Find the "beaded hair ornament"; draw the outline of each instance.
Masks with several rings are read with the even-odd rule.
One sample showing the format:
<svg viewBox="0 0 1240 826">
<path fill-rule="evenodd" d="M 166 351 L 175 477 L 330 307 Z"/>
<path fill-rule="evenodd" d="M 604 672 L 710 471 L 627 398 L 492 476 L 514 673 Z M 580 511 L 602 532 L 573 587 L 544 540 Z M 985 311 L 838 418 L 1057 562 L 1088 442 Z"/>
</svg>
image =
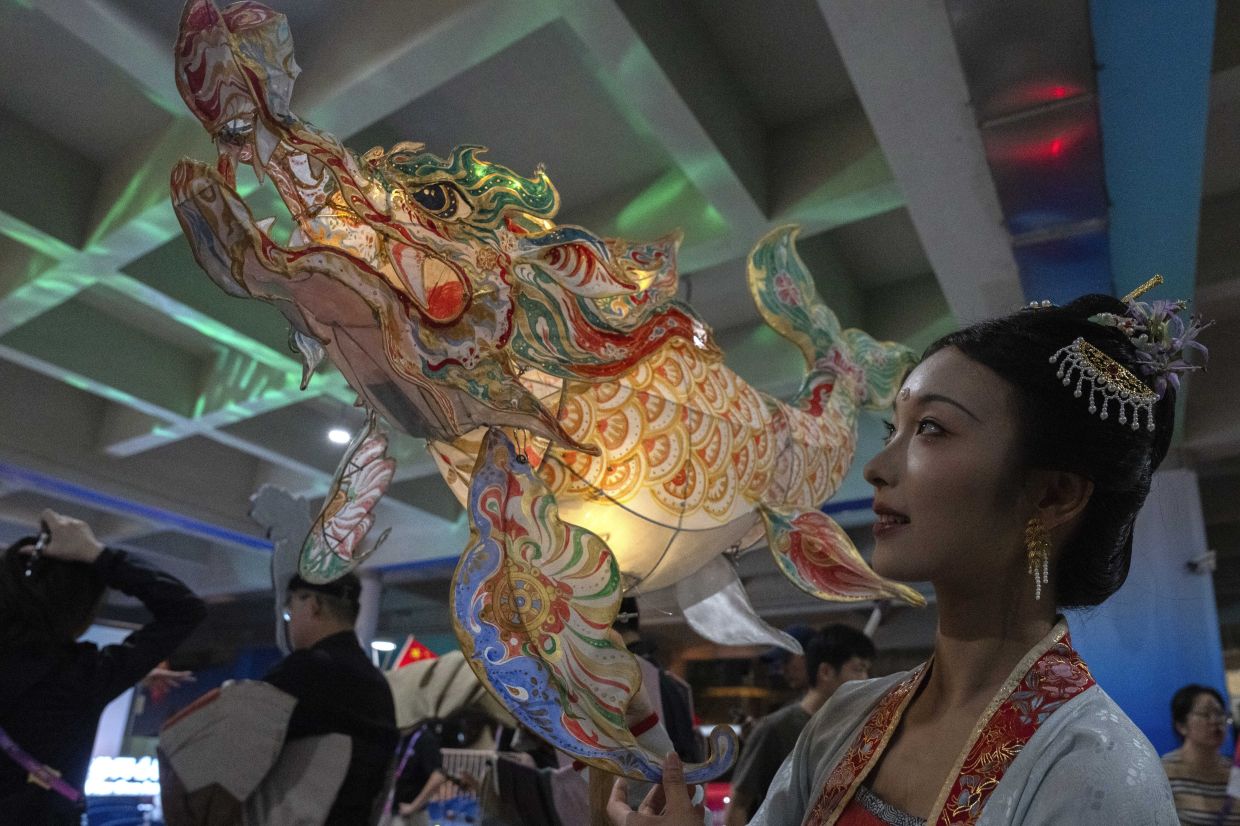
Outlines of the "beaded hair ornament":
<svg viewBox="0 0 1240 826">
<path fill-rule="evenodd" d="M 1117 328 L 1128 336 L 1137 348 L 1138 370 L 1144 375 L 1142 379 L 1080 336 L 1049 358 L 1049 363 L 1058 365 L 1057 375 L 1066 387 L 1076 383 L 1072 394 L 1078 398 L 1088 396 L 1089 412 L 1104 420 L 1109 418 L 1111 404 L 1115 404 L 1119 423 L 1138 430 L 1142 412 L 1147 430 L 1154 431 L 1153 406 L 1166 392 L 1169 385 L 1179 390 L 1179 375 L 1201 369 L 1201 365 L 1190 364 L 1184 357 L 1191 350 L 1198 350 L 1204 359 L 1209 353 L 1195 338 L 1206 326 L 1196 317 L 1183 318 L 1178 314 L 1188 306 L 1186 301 L 1156 301 L 1147 303 L 1136 299 L 1164 280 L 1157 275 L 1121 299 L 1129 307 L 1124 314 L 1104 313 L 1092 316 L 1089 320 L 1100 325 Z M 1033 302 L 1033 307 L 1049 307 L 1051 302 Z"/>
</svg>

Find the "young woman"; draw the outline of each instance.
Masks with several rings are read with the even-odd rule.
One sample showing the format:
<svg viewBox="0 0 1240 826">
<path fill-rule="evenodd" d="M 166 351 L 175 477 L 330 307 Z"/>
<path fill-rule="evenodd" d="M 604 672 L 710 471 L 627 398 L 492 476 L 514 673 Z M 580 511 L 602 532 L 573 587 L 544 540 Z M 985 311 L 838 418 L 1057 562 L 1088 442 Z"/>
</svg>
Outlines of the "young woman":
<svg viewBox="0 0 1240 826">
<path fill-rule="evenodd" d="M 45 540 L 24 539 L 0 554 L 0 747 L 0 822 L 37 826 L 80 824 L 84 802 L 81 796 L 100 715 L 108 703 L 146 676 L 176 649 L 205 616 L 205 604 L 178 580 L 98 542 L 87 523 L 49 511 L 42 513 Z M 108 586 L 140 599 L 154 619 L 118 644 L 99 649 L 94 644 L 75 642 L 89 627 Z M 174 683 L 184 674 L 159 672 Z"/>
<path fill-rule="evenodd" d="M 931 346 L 898 395 L 886 445 L 864 470 L 875 491 L 874 570 L 892 579 L 933 583 L 940 621 L 932 659 L 914 670 L 843 687 L 809 723 L 752 822 L 763 826 L 913 824 L 1177 824 L 1170 789 L 1151 745 L 1093 679 L 1074 649 L 1058 608 L 1099 605 L 1124 583 L 1131 556 L 1133 523 L 1171 438 L 1180 356 L 1198 330 L 1175 315 L 1183 304 L 1122 302 L 1108 296 L 1089 296 L 1063 307 L 1037 306 L 948 335 Z M 614 794 L 609 813 L 618 826 L 697 822 L 674 757 L 662 785 L 636 813 Z"/>
<path fill-rule="evenodd" d="M 1232 761 L 1219 753 L 1231 722 L 1220 692 L 1207 686 L 1190 684 L 1178 689 L 1171 702 L 1173 726 L 1183 745 L 1163 756 L 1162 763 L 1169 779 L 1178 816 L 1183 824 L 1207 824 L 1214 826 L 1225 824 L 1240 824 L 1240 808 L 1226 795 Z"/>
</svg>

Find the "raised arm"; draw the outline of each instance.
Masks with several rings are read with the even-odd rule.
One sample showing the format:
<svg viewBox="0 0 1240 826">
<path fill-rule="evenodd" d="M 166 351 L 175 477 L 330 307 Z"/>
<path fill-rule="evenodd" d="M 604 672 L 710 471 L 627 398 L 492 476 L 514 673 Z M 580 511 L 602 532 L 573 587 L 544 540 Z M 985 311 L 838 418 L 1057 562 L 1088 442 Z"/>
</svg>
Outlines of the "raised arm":
<svg viewBox="0 0 1240 826">
<path fill-rule="evenodd" d="M 42 553 L 47 557 L 93 565 L 104 584 L 140 600 L 153 616 L 152 620 L 117 644 L 104 647 L 98 652 L 91 667 L 86 689 L 89 702 L 105 704 L 138 682 L 172 653 L 205 618 L 205 604 L 188 587 L 174 577 L 119 550 L 105 548 L 96 538 L 87 523 L 48 510 L 41 515 L 49 539 Z"/>
</svg>

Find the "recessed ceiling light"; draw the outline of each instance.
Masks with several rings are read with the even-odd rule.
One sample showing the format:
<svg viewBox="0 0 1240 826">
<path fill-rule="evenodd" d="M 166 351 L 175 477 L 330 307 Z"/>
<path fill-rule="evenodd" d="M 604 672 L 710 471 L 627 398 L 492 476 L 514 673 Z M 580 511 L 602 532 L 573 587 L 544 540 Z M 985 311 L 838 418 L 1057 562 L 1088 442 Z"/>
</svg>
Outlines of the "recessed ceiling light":
<svg viewBox="0 0 1240 826">
<path fill-rule="evenodd" d="M 389 652 L 396 649 L 396 645 L 394 642 L 386 640 L 376 640 L 371 642 L 372 649 L 382 652 Z"/>
<path fill-rule="evenodd" d="M 347 444 L 351 439 L 351 434 L 346 430 L 339 428 L 332 428 L 327 435 L 330 442 L 337 444 Z"/>
</svg>

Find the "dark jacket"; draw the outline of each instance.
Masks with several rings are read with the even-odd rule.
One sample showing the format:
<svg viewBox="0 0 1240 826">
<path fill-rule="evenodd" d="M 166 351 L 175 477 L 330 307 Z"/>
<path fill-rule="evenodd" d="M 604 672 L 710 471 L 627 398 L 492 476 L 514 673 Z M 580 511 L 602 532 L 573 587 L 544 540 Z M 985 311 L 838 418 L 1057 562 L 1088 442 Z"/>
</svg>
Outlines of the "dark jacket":
<svg viewBox="0 0 1240 826">
<path fill-rule="evenodd" d="M 325 638 L 309 648 L 293 652 L 265 677 L 266 681 L 297 698 L 298 702 L 289 723 L 288 739 L 332 733 L 348 734 L 352 739 L 352 756 L 343 784 L 324 826 L 363 826 L 369 822 L 393 760 L 398 739 L 393 698 L 386 679 L 366 656 L 353 631 L 344 631 Z"/>
<path fill-rule="evenodd" d="M 92 643 L 66 643 L 59 647 L 18 650 L 0 654 L 0 726 L 29 754 L 61 773 L 66 782 L 81 791 L 85 782 L 99 718 L 107 704 L 133 686 L 176 649 L 205 617 L 205 604 L 177 579 L 120 551 L 105 548 L 94 564 L 104 584 L 139 599 L 155 618 L 117 644 L 100 649 Z M 0 822 L 36 826 L 79 823 L 79 816 L 73 805 L 60 795 L 28 783 L 24 769 L 0 753 Z"/>
</svg>

